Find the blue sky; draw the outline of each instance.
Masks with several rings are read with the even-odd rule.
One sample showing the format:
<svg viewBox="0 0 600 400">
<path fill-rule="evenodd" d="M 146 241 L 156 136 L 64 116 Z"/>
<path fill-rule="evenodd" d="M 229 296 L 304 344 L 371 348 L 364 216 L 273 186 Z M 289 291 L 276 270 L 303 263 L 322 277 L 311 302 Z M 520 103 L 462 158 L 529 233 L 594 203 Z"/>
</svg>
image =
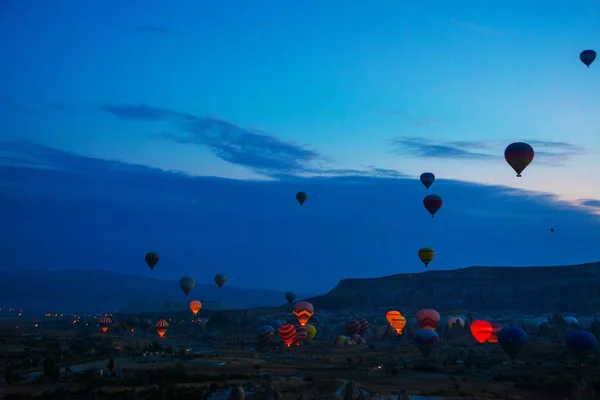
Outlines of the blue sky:
<svg viewBox="0 0 600 400">
<path fill-rule="evenodd" d="M 587 70 L 577 56 L 586 48 L 600 49 L 600 2 L 588 0 L 565 3 L 503 1 L 495 6 L 467 0 L 458 5 L 440 1 L 424 1 L 413 4 L 400 1 L 374 1 L 348 6 L 348 1 L 262 2 L 222 1 L 103 1 L 5 1 L 0 8 L 0 112 L 2 141 L 24 140 L 83 157 L 115 160 L 167 170 L 180 170 L 194 176 L 279 180 L 295 177 L 357 175 L 395 185 L 388 177 L 414 177 L 426 170 L 461 187 L 458 181 L 506 186 L 558 195 L 553 200 L 569 200 L 574 213 L 598 211 L 591 206 L 600 202 L 600 138 L 600 71 L 595 63 Z M 514 140 L 528 140 L 538 153 L 520 180 L 502 158 L 504 147 Z M 526 265 L 524 260 L 501 257 L 496 259 L 459 258 L 461 263 Z M 346 268 L 345 277 L 360 276 L 361 267 Z M 499 205 L 485 213 L 516 213 Z M 323 288 L 335 281 L 337 275 L 333 272 L 323 279 Z M 393 269 L 384 266 L 373 274 L 393 273 Z M 540 258 L 538 264 L 553 263 L 554 257 Z M 462 266 L 448 261 L 442 268 Z M 591 240 L 600 234 L 590 229 Z"/>
</svg>

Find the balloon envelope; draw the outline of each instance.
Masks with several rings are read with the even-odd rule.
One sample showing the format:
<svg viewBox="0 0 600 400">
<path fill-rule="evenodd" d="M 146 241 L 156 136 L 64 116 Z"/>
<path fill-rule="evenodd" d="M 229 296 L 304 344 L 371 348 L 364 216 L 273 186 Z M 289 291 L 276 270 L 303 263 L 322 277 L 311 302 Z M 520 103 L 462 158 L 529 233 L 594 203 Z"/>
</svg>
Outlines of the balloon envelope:
<svg viewBox="0 0 600 400">
<path fill-rule="evenodd" d="M 521 177 L 521 174 L 528 165 L 530 164 L 534 157 L 534 151 L 532 147 L 528 144 L 523 142 L 516 142 L 511 144 L 506 147 L 504 155 L 507 162 L 514 170 L 517 174 L 517 177 Z"/>
<path fill-rule="evenodd" d="M 421 174 L 420 179 L 420 180 L 424 186 L 428 189 L 434 182 L 435 180 L 435 176 L 433 173 L 429 172 L 425 172 Z"/>
<path fill-rule="evenodd" d="M 431 214 L 433 218 L 434 216 L 441 207 L 442 205 L 442 199 L 440 196 L 433 194 L 426 196 L 423 201 L 424 206 L 430 214 Z"/>
<path fill-rule="evenodd" d="M 400 312 L 393 310 L 391 311 L 390 311 L 386 314 L 386 318 L 389 324 L 395 329 L 397 334 L 402 334 L 402 331 L 406 325 L 406 319 Z"/>
<path fill-rule="evenodd" d="M 483 343 L 489 338 L 492 333 L 492 327 L 490 323 L 484 320 L 477 320 L 473 321 L 470 327 L 471 332 L 474 337 L 479 343 Z"/>
<path fill-rule="evenodd" d="M 419 329 L 415 334 L 415 344 L 417 348 L 422 354 L 425 357 L 429 357 L 432 351 L 439 342 L 439 336 L 435 330 L 427 329 Z"/>
<path fill-rule="evenodd" d="M 498 331 L 497 340 L 501 347 L 510 359 L 516 358 L 526 345 L 528 341 L 528 337 L 525 331 L 519 327 L 513 326 L 508 327 L 504 327 Z"/>
<path fill-rule="evenodd" d="M 307 195 L 305 192 L 299 192 L 296 194 L 296 198 L 297 200 L 300 204 L 302 206 L 305 201 L 306 201 L 308 196 Z"/>
<path fill-rule="evenodd" d="M 575 330 L 568 333 L 565 339 L 566 346 L 573 355 L 582 363 L 583 363 L 588 356 L 596 347 L 598 342 L 596 337 L 591 333 L 587 331 L 583 330 Z"/>
<path fill-rule="evenodd" d="M 418 252 L 418 256 L 423 263 L 427 266 L 433 260 L 434 256 L 434 250 L 430 248 L 424 247 L 425 248 L 421 248 Z"/>
<path fill-rule="evenodd" d="M 434 330 L 436 329 L 440 321 L 440 317 L 439 313 L 435 310 L 431 309 L 424 309 L 417 312 L 416 316 L 417 322 L 421 328 L 427 329 Z"/>
<path fill-rule="evenodd" d="M 585 64 L 588 68 L 594 61 L 596 57 L 596 53 L 594 50 L 588 49 L 590 50 L 585 50 L 580 53 L 580 58 L 581 62 Z"/>
<path fill-rule="evenodd" d="M 305 326 L 309 319 L 313 316 L 314 312 L 314 308 L 312 304 L 308 302 L 298 302 L 294 304 L 293 311 L 294 314 L 298 320 L 299 323 L 303 326 Z"/>
</svg>

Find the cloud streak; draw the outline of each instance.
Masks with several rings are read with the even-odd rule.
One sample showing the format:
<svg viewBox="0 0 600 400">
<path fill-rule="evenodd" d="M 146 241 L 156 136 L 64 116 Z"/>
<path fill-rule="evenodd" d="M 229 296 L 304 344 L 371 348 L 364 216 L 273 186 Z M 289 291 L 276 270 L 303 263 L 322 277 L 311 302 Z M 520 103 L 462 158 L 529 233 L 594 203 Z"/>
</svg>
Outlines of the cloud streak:
<svg viewBox="0 0 600 400">
<path fill-rule="evenodd" d="M 480 160 L 485 160 L 497 158 L 503 158 L 504 150 L 507 144 L 514 140 L 494 141 L 455 141 L 441 142 L 415 137 L 401 136 L 392 140 L 392 152 L 401 155 L 409 155 L 414 157 L 423 158 L 463 159 Z M 565 142 L 561 142 L 534 140 L 524 140 L 534 148 L 535 152 L 536 162 L 548 165 L 563 165 L 569 158 L 588 153 L 585 148 Z"/>
<path fill-rule="evenodd" d="M 362 170 L 337 169 L 331 166 L 329 159 L 316 150 L 306 146 L 283 140 L 265 133 L 243 128 L 230 122 L 214 118 L 202 118 L 191 114 L 143 105 L 132 106 L 124 105 L 101 105 L 99 109 L 124 120 L 154 122 L 167 121 L 172 123 L 172 130 L 154 135 L 157 138 L 182 144 L 201 146 L 209 149 L 212 154 L 224 161 L 246 167 L 260 174 L 277 178 L 305 174 L 312 175 L 381 176 L 394 177 L 403 176 L 399 172 L 368 167 Z"/>
</svg>

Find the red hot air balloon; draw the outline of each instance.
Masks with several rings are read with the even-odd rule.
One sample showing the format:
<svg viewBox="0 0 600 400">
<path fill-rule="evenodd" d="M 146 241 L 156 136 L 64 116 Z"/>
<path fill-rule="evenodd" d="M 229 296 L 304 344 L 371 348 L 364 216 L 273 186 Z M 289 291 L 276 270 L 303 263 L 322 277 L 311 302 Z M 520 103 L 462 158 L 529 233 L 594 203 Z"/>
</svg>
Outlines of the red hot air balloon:
<svg viewBox="0 0 600 400">
<path fill-rule="evenodd" d="M 298 302 L 294 304 L 293 311 L 294 314 L 297 318 L 300 325 L 305 326 L 309 319 L 313 316 L 314 312 L 314 308 L 312 304 L 308 302 Z"/>
<path fill-rule="evenodd" d="M 490 324 L 491 328 L 491 332 L 489 337 L 487 338 L 487 342 L 492 343 L 497 343 L 498 341 L 498 336 L 497 338 L 498 332 L 503 328 L 501 324 L 495 322 L 491 322 Z"/>
<path fill-rule="evenodd" d="M 507 162 L 514 170 L 517 174 L 516 177 L 521 177 L 521 174 L 526 167 L 530 164 L 534 157 L 534 151 L 532 147 L 528 144 L 523 142 L 516 142 L 511 144 L 506 147 L 504 155 Z"/>
<path fill-rule="evenodd" d="M 440 314 L 436 311 L 432 309 L 423 309 L 417 312 L 416 317 L 418 323 L 421 328 L 435 330 L 440 322 Z"/>
<path fill-rule="evenodd" d="M 475 339 L 480 343 L 484 343 L 491 336 L 492 332 L 492 325 L 488 322 L 484 320 L 477 320 L 473 321 L 470 327 L 471 332 Z"/>
<path fill-rule="evenodd" d="M 289 347 L 294 341 L 296 333 L 296 330 L 293 324 L 283 324 L 279 329 L 278 333 L 281 340 Z"/>
<path fill-rule="evenodd" d="M 424 198 L 423 203 L 428 212 L 432 215 L 432 219 L 433 218 L 437 211 L 441 208 L 442 204 L 442 199 L 440 196 L 433 194 L 429 194 L 431 195 L 428 195 Z"/>
</svg>

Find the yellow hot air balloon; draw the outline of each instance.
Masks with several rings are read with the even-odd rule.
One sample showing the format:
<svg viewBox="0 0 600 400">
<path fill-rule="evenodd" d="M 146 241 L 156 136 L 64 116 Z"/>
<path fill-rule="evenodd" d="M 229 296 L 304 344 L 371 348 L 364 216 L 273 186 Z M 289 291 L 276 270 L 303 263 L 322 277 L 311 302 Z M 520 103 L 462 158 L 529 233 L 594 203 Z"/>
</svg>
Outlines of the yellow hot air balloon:
<svg viewBox="0 0 600 400">
<path fill-rule="evenodd" d="M 397 334 L 402 334 L 402 331 L 406 325 L 406 320 L 404 316 L 398 311 L 396 311 L 392 310 L 387 313 L 386 318 L 389 324 L 396 330 Z"/>
<path fill-rule="evenodd" d="M 423 247 L 425 248 L 421 248 L 418 252 L 418 255 L 420 259 L 425 265 L 427 267 L 429 263 L 433 260 L 434 256 L 435 253 L 433 249 L 427 247 Z"/>
<path fill-rule="evenodd" d="M 306 336 L 306 340 L 311 341 L 313 340 L 316 335 L 316 333 L 317 331 L 315 326 L 311 324 L 308 324 L 304 327 L 306 327 L 307 334 Z"/>
<path fill-rule="evenodd" d="M 201 302 L 197 300 L 194 300 L 190 302 L 190 306 L 189 304 L 191 311 L 195 314 L 193 315 L 197 315 L 200 310 L 202 307 L 202 306 Z"/>
</svg>

